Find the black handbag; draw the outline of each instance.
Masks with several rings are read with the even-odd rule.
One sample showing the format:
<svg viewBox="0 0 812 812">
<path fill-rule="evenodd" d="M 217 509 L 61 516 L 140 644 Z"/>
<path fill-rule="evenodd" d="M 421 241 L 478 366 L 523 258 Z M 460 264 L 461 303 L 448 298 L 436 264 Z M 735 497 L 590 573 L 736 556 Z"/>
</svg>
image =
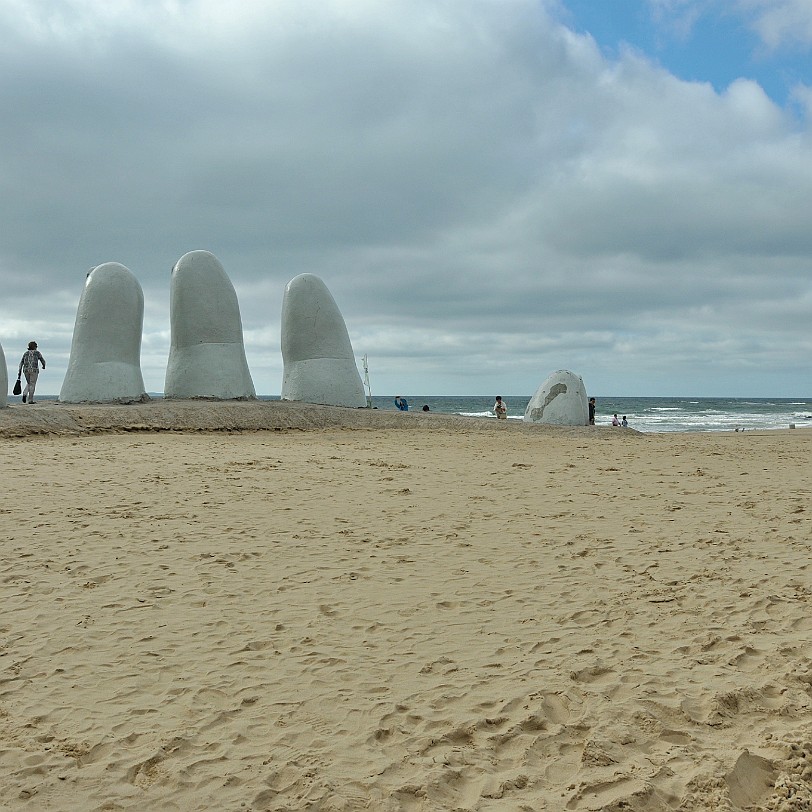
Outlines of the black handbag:
<svg viewBox="0 0 812 812">
<path fill-rule="evenodd" d="M 22 391 L 21 381 L 19 377 L 15 383 L 13 389 L 13 394 L 16 395 L 20 395 Z"/>
</svg>

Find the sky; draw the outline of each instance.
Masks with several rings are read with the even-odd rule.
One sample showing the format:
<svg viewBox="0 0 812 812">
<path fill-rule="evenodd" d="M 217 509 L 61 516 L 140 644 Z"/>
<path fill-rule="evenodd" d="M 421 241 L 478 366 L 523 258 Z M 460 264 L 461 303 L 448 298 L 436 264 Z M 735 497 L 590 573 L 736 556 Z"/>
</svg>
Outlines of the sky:
<svg viewBox="0 0 812 812">
<path fill-rule="evenodd" d="M 281 391 L 280 316 L 285 284 L 302 272 L 322 278 L 343 314 L 358 363 L 367 354 L 372 395 L 531 395 L 554 370 L 572 369 L 597 396 L 811 397 L 812 343 L 812 2 L 801 0 L 279 0 L 0 0 L 0 341 L 13 383 L 20 355 L 34 339 L 48 362 L 37 392 L 58 395 L 68 362 L 76 310 L 88 270 L 107 261 L 123 263 L 138 279 L 146 297 L 141 359 L 146 391 L 162 392 L 170 342 L 169 289 L 171 267 L 186 252 L 204 248 L 217 256 L 238 292 L 247 358 L 258 394 Z"/>
</svg>

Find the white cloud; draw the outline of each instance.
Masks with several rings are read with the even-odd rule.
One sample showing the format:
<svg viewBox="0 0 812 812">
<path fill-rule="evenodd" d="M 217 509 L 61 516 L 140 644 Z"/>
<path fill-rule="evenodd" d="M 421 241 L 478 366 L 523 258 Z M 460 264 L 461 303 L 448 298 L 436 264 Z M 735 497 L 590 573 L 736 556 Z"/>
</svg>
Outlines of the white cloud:
<svg viewBox="0 0 812 812">
<path fill-rule="evenodd" d="M 767 48 L 773 51 L 788 47 L 809 46 L 812 42 L 812 4 L 807 0 L 647 0 L 655 21 L 680 39 L 689 39 L 701 17 L 739 16 L 744 24 L 755 32 Z"/>
<path fill-rule="evenodd" d="M 766 45 L 773 50 L 788 46 L 812 46 L 812 5 L 806 0 L 739 0 L 739 5 L 747 14 L 752 15 L 752 26 Z"/>
<path fill-rule="evenodd" d="M 655 20 L 659 25 L 667 27 L 671 33 L 681 39 L 687 39 L 691 34 L 698 20 L 705 14 L 712 10 L 717 0 L 647 0 Z"/>
</svg>

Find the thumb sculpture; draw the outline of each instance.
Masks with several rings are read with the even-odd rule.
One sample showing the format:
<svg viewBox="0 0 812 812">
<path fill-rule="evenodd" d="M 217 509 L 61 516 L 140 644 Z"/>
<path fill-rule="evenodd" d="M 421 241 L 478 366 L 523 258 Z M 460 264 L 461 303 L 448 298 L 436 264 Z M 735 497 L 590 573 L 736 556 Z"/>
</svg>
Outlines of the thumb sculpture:
<svg viewBox="0 0 812 812">
<path fill-rule="evenodd" d="M 284 367 L 281 399 L 336 406 L 366 407 L 365 391 L 356 365 L 347 328 L 338 307 L 324 282 L 317 276 L 305 273 L 297 276 L 286 285 L 283 299 L 281 323 L 281 345 Z"/>
<path fill-rule="evenodd" d="M 196 250 L 183 255 L 173 267 L 170 288 L 170 310 L 171 344 L 164 389 L 164 398 L 204 398 L 224 400 L 254 399 L 256 395 L 245 354 L 241 317 L 235 289 L 218 259 L 208 251 Z"/>
<path fill-rule="evenodd" d="M 5 357 L 2 345 L 0 345 L 0 408 L 4 408 L 7 406 L 8 398 L 8 374 Z"/>
<path fill-rule="evenodd" d="M 141 286 L 129 269 L 119 263 L 109 262 L 97 266 L 88 273 L 78 306 L 68 366 L 58 400 L 67 403 L 96 402 L 132 403 L 148 401 L 140 366 L 140 353 L 143 323 L 144 301 Z"/>
<path fill-rule="evenodd" d="M 549 375 L 529 401 L 523 418 L 524 422 L 568 426 L 580 426 L 588 424 L 588 398 L 582 378 L 569 370 L 559 370 Z"/>
</svg>

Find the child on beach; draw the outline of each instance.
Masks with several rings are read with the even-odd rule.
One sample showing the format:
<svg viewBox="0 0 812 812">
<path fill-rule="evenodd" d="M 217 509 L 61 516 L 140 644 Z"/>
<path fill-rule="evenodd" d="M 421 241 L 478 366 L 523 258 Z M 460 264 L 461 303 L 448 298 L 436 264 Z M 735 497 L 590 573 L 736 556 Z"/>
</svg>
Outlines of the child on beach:
<svg viewBox="0 0 812 812">
<path fill-rule="evenodd" d="M 493 407 L 493 411 L 498 419 L 506 419 L 507 407 L 501 396 L 496 396 L 495 403 Z"/>
</svg>

